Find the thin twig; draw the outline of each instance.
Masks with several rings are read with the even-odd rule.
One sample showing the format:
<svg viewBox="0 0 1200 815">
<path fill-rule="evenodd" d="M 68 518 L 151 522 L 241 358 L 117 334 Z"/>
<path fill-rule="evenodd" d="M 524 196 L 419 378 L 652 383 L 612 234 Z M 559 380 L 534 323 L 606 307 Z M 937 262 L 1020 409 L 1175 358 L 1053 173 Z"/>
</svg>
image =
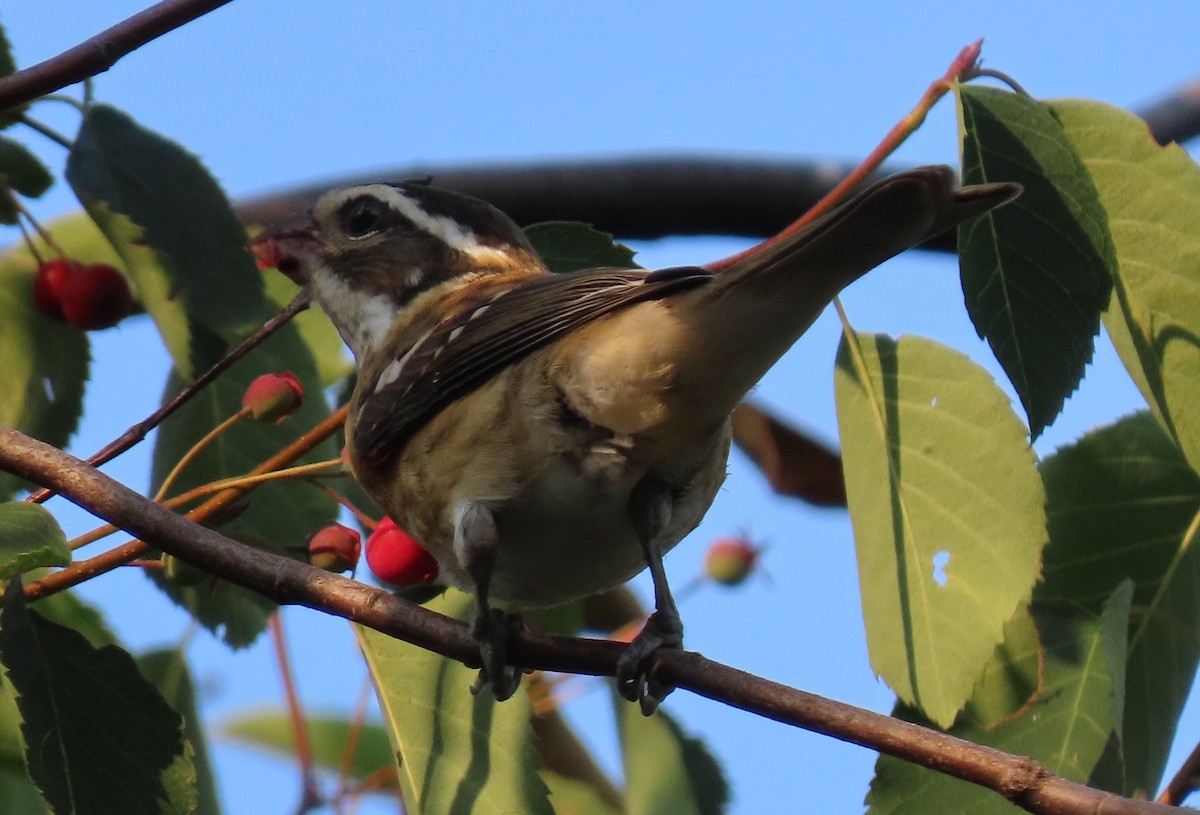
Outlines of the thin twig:
<svg viewBox="0 0 1200 815">
<path fill-rule="evenodd" d="M 151 431 L 213 381 L 222 373 L 246 355 L 301 311 L 310 306 L 311 296 L 307 289 L 301 291 L 287 306 L 263 325 L 260 329 L 202 374 L 165 404 L 140 422 L 127 429 L 122 435 L 88 458 L 87 462 L 95 467 L 109 461 L 139 443 Z M 29 496 L 26 501 L 34 503 L 43 503 L 55 494 L 50 490 L 42 489 Z"/>
<path fill-rule="evenodd" d="M 163 508 L 62 451 L 7 428 L 0 428 L 0 468 L 63 493 L 78 505 L 219 578 L 251 590 L 281 604 L 297 604 L 334 614 L 470 665 L 478 665 L 478 651 L 465 624 L 424 609 L 387 592 L 278 555 L 247 547 Z M 1164 815 L 1178 811 L 1156 803 L 1127 799 L 1055 777 L 1033 759 L 1011 755 L 920 726 L 787 687 L 686 652 L 660 652 L 654 671 L 662 681 L 753 713 L 886 753 L 992 790 L 1030 812 L 1060 815 L 1104 812 L 1110 815 Z M 612 642 L 558 637 L 527 632 L 513 638 L 511 654 L 515 663 L 526 668 L 611 676 L 626 645 Z"/>
<path fill-rule="evenodd" d="M 231 0 L 163 0 L 58 55 L 0 80 L 0 110 L 8 110 L 77 82 L 81 82 L 107 70 L 122 57 L 145 44 L 225 4 Z"/>
<path fill-rule="evenodd" d="M 1198 744 L 1188 756 L 1157 799 L 1159 803 L 1176 806 L 1180 806 L 1190 793 L 1196 790 L 1197 782 L 1200 778 L 1200 744 Z"/>
<path fill-rule="evenodd" d="M 301 799 L 297 812 L 306 812 L 321 802 L 317 782 L 308 730 L 290 659 L 288 654 L 281 613 L 277 611 L 268 618 L 268 627 L 285 693 L 285 699 L 292 728 L 296 755 L 300 766 L 302 783 Z"/>
</svg>

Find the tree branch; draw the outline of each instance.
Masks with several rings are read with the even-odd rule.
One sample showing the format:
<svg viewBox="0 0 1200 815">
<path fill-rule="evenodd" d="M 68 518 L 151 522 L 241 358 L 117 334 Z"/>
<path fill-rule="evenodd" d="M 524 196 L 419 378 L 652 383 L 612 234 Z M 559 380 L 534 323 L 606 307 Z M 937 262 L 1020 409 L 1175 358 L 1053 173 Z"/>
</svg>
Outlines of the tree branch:
<svg viewBox="0 0 1200 815">
<path fill-rule="evenodd" d="M 195 524 L 139 495 L 65 452 L 0 426 L 0 468 L 50 488 L 84 508 L 185 561 L 282 604 L 295 604 L 326 611 L 470 665 L 477 665 L 478 653 L 465 624 L 436 614 L 379 589 L 285 558 L 238 544 L 215 531 Z M 1160 804 L 1126 799 L 1054 777 L 1032 759 L 1011 755 L 907 722 L 789 688 L 712 661 L 694 653 L 665 651 L 659 655 L 656 671 L 659 679 L 740 709 L 867 747 L 991 789 L 1031 812 L 1058 815 L 1093 813 L 1144 815 L 1176 811 Z M 524 633 L 511 644 L 515 662 L 529 668 L 596 675 L 612 675 L 625 644 Z"/>
<path fill-rule="evenodd" d="M 225 4 L 231 0 L 163 0 L 58 55 L 0 80 L 0 110 L 8 110 L 74 83 L 83 81 L 107 70 L 122 57 L 145 44 Z"/>
<path fill-rule="evenodd" d="M 858 164 L 817 159 L 775 160 L 711 156 L 622 156 L 570 161 L 449 166 L 415 165 L 344 176 L 238 201 L 236 211 L 247 224 L 268 225 L 306 209 L 319 194 L 332 187 L 433 176 L 437 184 L 487 200 L 524 225 L 549 220 L 580 220 L 624 239 L 652 239 L 672 235 L 725 235 L 764 238 L 775 234 L 816 203 Z M 1157 142 L 1185 141 L 1200 134 L 1200 80 L 1191 81 L 1141 112 Z M 950 231 L 922 245 L 925 250 L 954 251 L 954 233 Z M 867 183 L 906 167 L 892 166 L 867 179 Z"/>
</svg>

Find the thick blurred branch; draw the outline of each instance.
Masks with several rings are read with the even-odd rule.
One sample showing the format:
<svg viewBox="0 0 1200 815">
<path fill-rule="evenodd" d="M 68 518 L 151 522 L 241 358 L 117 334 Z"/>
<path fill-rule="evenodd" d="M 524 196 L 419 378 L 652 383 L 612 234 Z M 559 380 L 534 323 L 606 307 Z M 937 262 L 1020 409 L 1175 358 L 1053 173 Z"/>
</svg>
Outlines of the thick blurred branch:
<svg viewBox="0 0 1200 815">
<path fill-rule="evenodd" d="M 0 80 L 0 111 L 13 108 L 74 83 L 81 82 L 107 70 L 123 56 L 153 40 L 225 4 L 231 0 L 163 0 L 56 56 Z"/>
<path fill-rule="evenodd" d="M 436 184 L 488 200 L 523 225 L 548 220 L 583 220 L 623 239 L 650 239 L 673 235 L 727 235 L 762 238 L 775 234 L 812 206 L 857 165 L 857 161 L 777 160 L 708 156 L 625 156 L 583 160 L 464 166 L 415 165 L 344 176 L 240 201 L 236 209 L 245 222 L 263 225 L 279 221 L 308 207 L 316 196 L 330 187 L 432 176 Z M 1192 81 L 1145 108 L 1141 113 L 1158 143 L 1182 142 L 1200 135 L 1200 80 Z M 953 252 L 955 235 L 951 232 L 926 243 L 922 248 Z M 880 175 L 905 169 L 894 165 Z"/>
<path fill-rule="evenodd" d="M 426 610 L 379 589 L 282 557 L 236 543 L 215 531 L 193 523 L 138 494 L 64 452 L 0 426 L 0 468 L 57 491 L 85 509 L 195 566 L 282 604 L 298 604 L 340 616 L 468 664 L 477 664 L 477 651 L 466 625 Z M 725 666 L 693 653 L 667 651 L 660 654 L 656 674 L 663 681 L 765 717 L 855 743 L 991 789 L 1030 812 L 1058 815 L 1093 813 L 1163 815 L 1177 810 L 1159 804 L 1122 798 L 1055 777 L 1032 759 L 1011 755 L 914 724 L 799 691 Z M 516 638 L 510 652 L 518 664 L 531 668 L 597 675 L 612 675 L 625 644 L 526 633 Z"/>
</svg>

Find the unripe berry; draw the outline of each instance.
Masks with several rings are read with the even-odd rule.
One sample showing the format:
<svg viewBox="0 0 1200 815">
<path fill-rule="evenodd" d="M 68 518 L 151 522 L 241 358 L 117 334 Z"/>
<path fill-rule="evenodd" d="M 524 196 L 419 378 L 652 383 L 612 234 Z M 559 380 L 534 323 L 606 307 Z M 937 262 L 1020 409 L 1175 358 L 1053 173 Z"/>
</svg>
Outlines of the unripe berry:
<svg viewBox="0 0 1200 815">
<path fill-rule="evenodd" d="M 327 571 L 342 572 L 355 569 L 361 555 L 361 538 L 358 532 L 339 524 L 333 524 L 315 532 L 309 539 L 307 546 L 309 561 L 312 565 Z"/>
<path fill-rule="evenodd" d="M 710 579 L 723 585 L 732 586 L 740 584 L 753 571 L 761 548 L 742 536 L 731 536 L 717 539 L 709 548 L 705 558 L 705 572 Z"/>
<path fill-rule="evenodd" d="M 433 580 L 438 575 L 438 565 L 435 559 L 410 536 L 398 527 L 390 517 L 384 517 L 369 537 L 365 546 L 365 557 L 372 572 L 383 582 L 393 586 L 408 586 Z"/>
<path fill-rule="evenodd" d="M 60 296 L 62 311 L 67 322 L 83 330 L 100 330 L 114 326 L 131 313 L 134 300 L 128 281 L 123 274 L 109 264 L 77 264 L 73 273 L 66 277 Z"/>
<path fill-rule="evenodd" d="M 62 290 L 68 278 L 72 276 L 79 266 L 76 262 L 60 257 L 40 264 L 35 277 L 33 294 L 36 307 L 50 317 L 60 320 L 65 319 L 62 306 Z"/>
<path fill-rule="evenodd" d="M 243 408 L 255 420 L 280 422 L 299 408 L 303 400 L 304 390 L 298 379 L 291 373 L 284 372 L 262 375 L 254 380 L 248 387 L 243 397 Z"/>
</svg>

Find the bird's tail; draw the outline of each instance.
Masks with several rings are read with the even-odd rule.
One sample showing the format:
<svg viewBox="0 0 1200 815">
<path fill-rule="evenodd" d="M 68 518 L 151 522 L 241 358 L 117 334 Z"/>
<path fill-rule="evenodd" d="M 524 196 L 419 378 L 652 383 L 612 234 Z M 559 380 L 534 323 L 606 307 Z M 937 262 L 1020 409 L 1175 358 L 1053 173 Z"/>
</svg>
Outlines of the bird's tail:
<svg viewBox="0 0 1200 815">
<path fill-rule="evenodd" d="M 1012 200 L 1020 191 L 1019 185 L 1002 183 L 956 188 L 953 170 L 944 166 L 926 166 L 885 178 L 787 238 L 767 244 L 735 261 L 710 284 L 671 300 L 671 312 L 688 327 L 690 351 L 677 360 L 672 389 L 684 405 L 709 403 L 713 416 L 727 412 L 796 341 L 843 288 L 885 260 L 937 234 Z"/>
</svg>

